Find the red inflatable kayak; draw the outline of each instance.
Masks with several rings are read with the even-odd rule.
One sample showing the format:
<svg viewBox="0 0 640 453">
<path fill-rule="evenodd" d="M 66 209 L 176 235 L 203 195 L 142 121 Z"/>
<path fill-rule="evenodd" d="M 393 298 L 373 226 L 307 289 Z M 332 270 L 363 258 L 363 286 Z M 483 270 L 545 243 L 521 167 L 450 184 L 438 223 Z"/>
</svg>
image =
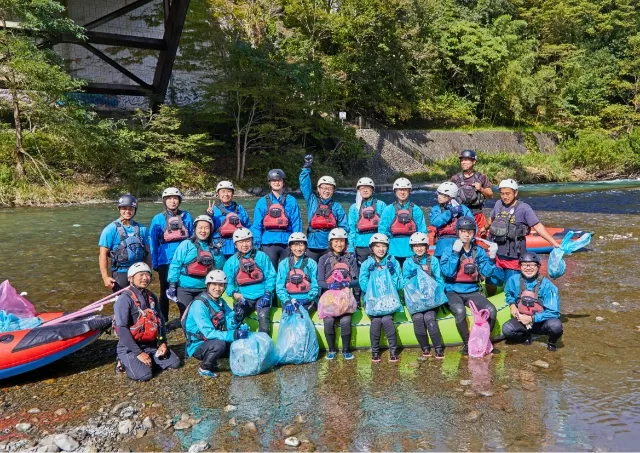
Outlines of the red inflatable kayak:
<svg viewBox="0 0 640 453">
<path fill-rule="evenodd" d="M 31 329 L 0 333 L 0 380 L 30 371 L 53 362 L 84 347 L 99 337 L 102 331 L 110 327 L 113 319 L 107 316 L 89 316 L 83 318 L 67 321 L 54 325 L 46 325 Z M 37 316 L 44 321 L 48 321 L 64 315 L 64 313 L 42 313 Z"/>
</svg>

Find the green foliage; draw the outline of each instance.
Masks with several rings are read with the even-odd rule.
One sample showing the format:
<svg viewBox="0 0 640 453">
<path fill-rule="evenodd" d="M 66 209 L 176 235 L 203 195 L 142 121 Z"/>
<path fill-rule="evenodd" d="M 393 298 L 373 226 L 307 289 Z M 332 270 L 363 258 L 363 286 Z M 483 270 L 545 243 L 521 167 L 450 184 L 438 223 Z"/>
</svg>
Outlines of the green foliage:
<svg viewBox="0 0 640 453">
<path fill-rule="evenodd" d="M 575 138 L 568 141 L 564 144 L 564 148 L 560 156 L 563 161 L 573 167 L 583 169 L 598 178 L 609 177 L 615 177 L 622 175 L 638 174 L 640 170 L 640 131 L 636 130 L 629 134 L 616 138 L 609 136 L 603 131 L 580 131 Z"/>
</svg>

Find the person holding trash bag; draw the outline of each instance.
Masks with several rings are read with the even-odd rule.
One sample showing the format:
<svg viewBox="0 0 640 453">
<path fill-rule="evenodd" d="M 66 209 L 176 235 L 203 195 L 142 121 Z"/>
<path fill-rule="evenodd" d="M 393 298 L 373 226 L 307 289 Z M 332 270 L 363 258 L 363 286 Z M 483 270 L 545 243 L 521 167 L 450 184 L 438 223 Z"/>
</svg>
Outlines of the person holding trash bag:
<svg viewBox="0 0 640 453">
<path fill-rule="evenodd" d="M 279 263 L 276 281 L 276 293 L 283 308 L 283 313 L 292 314 L 295 310 L 294 301 L 305 308 L 309 312 L 315 309 L 319 291 L 319 287 L 317 281 L 317 263 L 306 256 L 307 236 L 303 233 L 298 232 L 291 234 L 288 241 L 290 250 L 289 257 Z"/>
<path fill-rule="evenodd" d="M 560 300 L 557 287 L 547 278 L 540 275 L 540 258 L 534 252 L 525 252 L 519 257 L 520 267 L 520 274 L 512 276 L 507 282 L 505 288 L 505 296 L 513 318 L 504 324 L 502 330 L 506 339 L 518 340 L 528 344 L 532 344 L 532 334 L 539 334 L 548 335 L 547 348 L 554 353 L 557 349 L 557 343 L 563 333 L 563 328 L 560 318 Z"/>
</svg>

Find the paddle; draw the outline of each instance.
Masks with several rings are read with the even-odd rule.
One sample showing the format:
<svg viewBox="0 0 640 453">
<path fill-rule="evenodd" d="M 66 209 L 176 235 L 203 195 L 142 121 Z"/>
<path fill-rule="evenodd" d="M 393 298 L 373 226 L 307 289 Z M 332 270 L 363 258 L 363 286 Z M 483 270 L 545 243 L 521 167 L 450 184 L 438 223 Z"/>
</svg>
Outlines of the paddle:
<svg viewBox="0 0 640 453">
<path fill-rule="evenodd" d="M 101 310 L 104 305 L 115 301 L 117 296 L 121 293 L 130 288 L 128 286 L 104 298 L 90 304 L 74 312 L 64 315 L 61 317 L 45 322 L 39 326 L 49 325 L 53 325 L 58 324 L 65 321 L 81 317 L 90 313 Z"/>
</svg>

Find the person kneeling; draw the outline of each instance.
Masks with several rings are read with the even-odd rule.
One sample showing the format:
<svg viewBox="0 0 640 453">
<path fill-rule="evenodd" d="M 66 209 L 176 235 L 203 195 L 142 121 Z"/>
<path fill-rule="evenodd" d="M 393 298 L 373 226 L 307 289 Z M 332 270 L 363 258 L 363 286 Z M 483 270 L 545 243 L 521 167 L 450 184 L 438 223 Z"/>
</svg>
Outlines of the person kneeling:
<svg viewBox="0 0 640 453">
<path fill-rule="evenodd" d="M 167 347 L 165 321 L 161 313 L 156 295 L 147 289 L 151 281 L 151 270 L 146 263 L 139 262 L 132 265 L 128 270 L 129 288 L 119 295 L 114 305 L 114 326 L 119 338 L 116 351 L 118 359 L 116 370 L 120 372 L 126 372 L 130 379 L 141 381 L 149 381 L 152 377 L 152 371 L 154 364 L 161 369 L 178 368 L 180 364 L 180 358 Z"/>
<path fill-rule="evenodd" d="M 513 275 L 507 282 L 505 288 L 505 296 L 510 308 L 513 318 L 503 325 L 503 333 L 506 339 L 511 339 L 523 341 L 527 344 L 532 344 L 531 334 L 541 334 L 548 335 L 548 351 L 557 351 L 557 342 L 563 333 L 563 327 L 560 319 L 560 301 L 557 287 L 546 277 L 539 275 L 540 265 L 540 259 L 535 253 L 525 252 L 519 257 L 520 269 L 520 275 Z"/>
<path fill-rule="evenodd" d="M 239 329 L 235 314 L 222 298 L 228 279 L 222 270 L 212 270 L 206 277 L 206 289 L 189 304 L 182 319 L 182 325 L 186 338 L 186 357 L 193 357 L 201 361 L 198 373 L 206 377 L 217 377 L 214 372 L 219 358 L 229 356 L 230 343 L 239 338 L 246 338 L 248 334 L 248 326 L 242 325 Z"/>
<path fill-rule="evenodd" d="M 496 267 L 495 262 L 497 247 L 491 246 L 487 255 L 481 247 L 476 246 L 474 238 L 476 230 L 475 219 L 466 216 L 459 219 L 456 225 L 458 238 L 451 246 L 444 250 L 440 263 L 441 271 L 445 279 L 445 289 L 448 300 L 448 306 L 455 318 L 456 325 L 463 342 L 462 355 L 468 355 L 469 330 L 465 306 L 469 306 L 469 302 L 473 301 L 478 309 L 488 309 L 490 314 L 489 324 L 491 329 L 494 327 L 497 315 L 497 310 L 485 296 L 479 293 L 479 284 L 481 275 L 486 278 L 494 276 L 500 278 L 501 269 Z M 500 352 L 494 349 L 494 353 Z"/>
</svg>

